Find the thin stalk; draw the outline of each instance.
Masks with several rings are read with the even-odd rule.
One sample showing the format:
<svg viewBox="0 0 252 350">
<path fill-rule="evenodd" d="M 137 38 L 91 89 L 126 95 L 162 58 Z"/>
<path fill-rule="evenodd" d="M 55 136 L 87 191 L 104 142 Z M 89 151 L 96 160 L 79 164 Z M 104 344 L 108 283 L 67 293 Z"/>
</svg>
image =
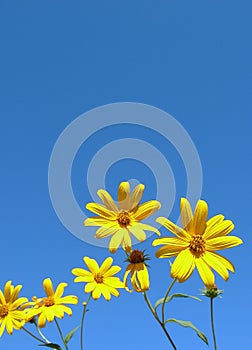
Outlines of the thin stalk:
<svg viewBox="0 0 252 350">
<path fill-rule="evenodd" d="M 144 298 L 150 310 L 157 321 L 162 328 L 171 345 L 174 350 L 178 350 L 177 349 L 173 341 L 166 328 L 165 329 L 165 324 L 162 322 L 160 320 L 158 316 L 152 306 L 146 294 L 146 292 L 143 292 Z"/>
<path fill-rule="evenodd" d="M 35 339 L 44 344 L 47 344 L 47 342 L 39 338 L 32 333 L 24 327 L 22 327 L 23 330 Z"/>
<path fill-rule="evenodd" d="M 210 307 L 211 321 L 211 325 L 213 338 L 214 344 L 214 350 L 217 350 L 217 347 L 216 338 L 214 324 L 214 320 L 213 305 L 213 299 L 215 298 L 210 298 Z"/>
<path fill-rule="evenodd" d="M 165 304 L 169 294 L 172 288 L 176 281 L 176 279 L 173 279 L 173 280 L 168 288 L 164 298 L 164 300 L 162 304 L 162 324 L 166 323 L 165 322 Z"/>
<path fill-rule="evenodd" d="M 58 330 L 61 338 L 66 350 L 68 350 L 68 347 L 66 343 L 63 335 L 58 322 L 56 318 L 54 320 L 56 324 Z"/>
<path fill-rule="evenodd" d="M 51 343 L 44 335 L 41 331 L 37 325 L 36 326 L 37 331 L 43 340 L 47 343 Z"/>
<path fill-rule="evenodd" d="M 83 310 L 81 322 L 80 337 L 80 344 L 81 350 L 85 349 L 83 347 L 83 333 L 84 321 L 85 315 L 87 311 L 87 307 L 91 297 L 91 293 L 90 293 L 88 298 L 86 302 L 84 303 L 83 304 Z"/>
</svg>

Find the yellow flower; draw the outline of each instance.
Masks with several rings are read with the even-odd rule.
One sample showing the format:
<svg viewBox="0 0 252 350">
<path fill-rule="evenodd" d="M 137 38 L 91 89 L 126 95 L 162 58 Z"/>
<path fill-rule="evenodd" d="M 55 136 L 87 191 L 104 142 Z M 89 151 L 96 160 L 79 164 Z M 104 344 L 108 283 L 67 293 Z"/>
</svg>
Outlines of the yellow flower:
<svg viewBox="0 0 252 350">
<path fill-rule="evenodd" d="M 64 304 L 78 304 L 78 299 L 75 295 L 70 295 L 62 297 L 65 288 L 68 284 L 63 282 L 58 285 L 55 292 L 53 286 L 52 282 L 50 278 L 46 278 L 43 282 L 43 287 L 47 296 L 41 298 L 33 297 L 33 302 L 26 303 L 26 306 L 32 306 L 32 308 L 27 311 L 27 318 L 31 320 L 34 316 L 38 316 L 38 326 L 42 328 L 46 326 L 46 321 L 51 322 L 57 317 L 62 319 L 64 316 L 64 312 L 70 316 L 72 315 L 72 309 Z"/>
<path fill-rule="evenodd" d="M 128 261 L 131 263 L 127 266 L 124 276 L 124 281 L 126 289 L 128 290 L 127 283 L 127 278 L 129 274 L 130 272 L 131 274 L 131 283 L 134 290 L 138 292 L 142 292 L 148 290 L 150 285 L 148 271 L 146 266 L 145 261 L 150 259 L 148 257 L 144 255 L 144 252 L 140 251 L 137 249 L 132 251 L 128 257 Z"/>
<path fill-rule="evenodd" d="M 153 231 L 159 235 L 159 231 L 155 228 L 149 225 L 138 222 L 145 219 L 158 210 L 161 206 L 159 202 L 155 200 L 152 200 L 139 205 L 144 191 L 145 186 L 142 184 L 137 185 L 130 194 L 130 184 L 127 182 L 123 182 L 119 185 L 118 192 L 118 207 L 108 192 L 104 190 L 99 190 L 97 193 L 103 203 L 103 205 L 95 203 L 87 203 L 86 208 L 99 216 L 89 218 L 84 221 L 84 226 L 102 226 L 96 231 L 95 238 L 104 238 L 112 235 L 109 245 L 110 252 L 114 253 L 121 244 L 126 251 L 130 252 L 132 249 L 131 233 L 141 242 L 147 238 L 144 230 Z"/>
<path fill-rule="evenodd" d="M 24 324 L 26 319 L 26 315 L 24 311 L 19 310 L 20 306 L 24 303 L 28 301 L 28 299 L 24 297 L 18 298 L 18 294 L 19 294 L 22 287 L 20 284 L 15 287 L 11 284 L 11 281 L 8 281 L 5 285 L 3 293 L 0 289 L 0 337 L 3 334 L 5 327 L 8 334 L 13 334 L 13 328 L 17 330 L 21 329 Z"/>
<path fill-rule="evenodd" d="M 73 282 L 87 282 L 84 291 L 87 293 L 92 293 L 93 299 L 98 299 L 102 294 L 106 300 L 111 300 L 111 294 L 117 297 L 119 296 L 118 288 L 124 288 L 124 284 L 120 280 L 119 278 L 114 276 L 117 273 L 122 269 L 118 266 L 111 266 L 113 261 L 111 257 L 106 258 L 100 268 L 96 260 L 95 260 L 88 257 L 84 257 L 83 259 L 90 271 L 80 268 L 75 268 L 71 271 L 76 277 Z"/>
<path fill-rule="evenodd" d="M 156 256 L 160 258 L 168 258 L 177 256 L 171 268 L 171 276 L 178 279 L 179 282 L 183 282 L 188 279 L 196 267 L 203 281 L 207 288 L 212 288 L 214 285 L 214 275 L 211 269 L 214 269 L 224 280 L 228 280 L 229 275 L 228 270 L 234 272 L 234 267 L 230 261 L 214 251 L 230 248 L 238 245 L 242 243 L 241 239 L 235 236 L 227 236 L 234 229 L 234 225 L 231 220 L 224 220 L 224 216 L 219 214 L 213 217 L 207 221 L 208 211 L 207 203 L 199 199 L 193 215 L 189 202 L 185 198 L 181 198 L 180 212 L 183 229 L 179 227 L 164 217 L 159 217 L 157 221 L 173 233 L 177 238 L 165 237 L 157 239 L 153 241 L 153 246 L 164 245 L 156 252 Z"/>
</svg>

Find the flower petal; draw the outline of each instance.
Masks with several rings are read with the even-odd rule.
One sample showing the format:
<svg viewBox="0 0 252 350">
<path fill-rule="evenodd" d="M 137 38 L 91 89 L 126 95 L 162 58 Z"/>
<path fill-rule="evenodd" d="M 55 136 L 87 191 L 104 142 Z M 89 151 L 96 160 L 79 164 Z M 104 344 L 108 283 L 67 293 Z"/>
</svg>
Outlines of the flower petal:
<svg viewBox="0 0 252 350">
<path fill-rule="evenodd" d="M 233 236 L 222 236 L 224 237 L 219 237 L 207 240 L 206 243 L 206 250 L 211 251 L 220 250 L 229 248 L 242 244 L 243 242 L 239 237 Z"/>
<path fill-rule="evenodd" d="M 154 227 L 153 226 L 141 223 L 137 223 L 133 225 L 131 225 L 135 227 L 143 230 L 155 232 L 158 236 L 160 236 L 160 232 Z"/>
<path fill-rule="evenodd" d="M 180 212 L 181 220 L 183 227 L 186 231 L 190 231 L 190 230 L 192 223 L 193 216 L 191 207 L 189 201 L 185 198 L 181 198 L 180 203 Z"/>
<path fill-rule="evenodd" d="M 135 226 L 129 226 L 128 228 L 133 235 L 141 242 L 142 242 L 146 239 L 146 235 L 144 231 L 141 229 Z"/>
<path fill-rule="evenodd" d="M 214 275 L 211 269 L 207 263 L 201 258 L 196 258 L 195 261 L 195 263 L 201 278 L 203 281 L 203 282 L 207 288 L 211 288 L 214 287 L 214 279 L 215 281 Z"/>
<path fill-rule="evenodd" d="M 99 266 L 97 262 L 95 262 L 97 261 L 86 256 L 83 259 L 85 263 L 89 269 L 92 273 L 93 274 L 95 274 L 99 272 Z"/>
<path fill-rule="evenodd" d="M 123 238 L 122 243 L 121 243 L 123 248 L 126 252 L 130 252 L 132 249 L 132 243 L 130 233 L 128 229 L 124 229 L 122 230 L 123 232 Z"/>
<path fill-rule="evenodd" d="M 138 205 L 142 198 L 145 187 L 143 184 L 138 184 L 134 189 L 129 197 L 128 202 L 129 211 L 130 210 L 132 210 Z"/>
<path fill-rule="evenodd" d="M 135 213 L 133 213 L 133 218 L 138 221 L 145 219 L 154 213 L 158 210 L 159 210 L 161 206 L 160 202 L 159 202 L 155 200 L 151 200 L 140 205 L 137 209 Z"/>
<path fill-rule="evenodd" d="M 227 268 L 221 262 L 217 257 L 210 252 L 205 252 L 205 254 L 201 257 L 204 262 L 206 263 L 218 273 L 225 281 L 228 280 L 229 274 Z"/>
<path fill-rule="evenodd" d="M 49 296 L 54 296 L 54 291 L 52 282 L 50 278 L 45 278 L 47 279 L 44 279 L 43 283 L 43 287 L 48 297 Z"/>
<path fill-rule="evenodd" d="M 211 255 L 215 256 L 220 262 L 222 264 L 229 270 L 232 272 L 236 271 L 235 270 L 235 268 L 233 264 L 226 258 L 217 253 L 213 252 L 211 252 Z"/>
<path fill-rule="evenodd" d="M 109 249 L 111 253 L 117 252 L 116 251 L 121 243 L 122 243 L 124 237 L 124 233 L 123 231 L 125 230 L 120 229 L 122 230 L 119 230 L 114 234 L 110 240 L 109 245 Z"/>
<path fill-rule="evenodd" d="M 111 277 L 117 273 L 121 270 L 121 267 L 116 265 L 114 266 L 112 266 L 109 270 L 105 272 L 103 276 L 107 278 L 107 277 Z"/>
<path fill-rule="evenodd" d="M 88 218 L 84 221 L 83 225 L 86 226 L 106 226 L 112 223 L 114 221 L 109 220 L 106 218 L 101 217 L 97 216 L 89 218 Z"/>
<path fill-rule="evenodd" d="M 100 298 L 101 294 L 101 290 L 99 286 L 100 285 L 96 285 L 95 289 L 92 291 L 92 295 L 93 299 L 97 300 L 98 299 Z"/>
<path fill-rule="evenodd" d="M 177 278 L 179 282 L 183 282 L 188 279 L 191 275 L 195 267 L 195 259 L 188 248 L 179 253 L 177 257 L 172 265 L 171 270 L 171 275 L 173 278 Z"/>
<path fill-rule="evenodd" d="M 110 268 L 113 262 L 113 258 L 111 257 L 109 257 L 105 259 L 102 264 L 99 270 L 99 274 L 103 276 Z"/>
<path fill-rule="evenodd" d="M 204 232 L 206 228 L 206 222 L 208 214 L 208 207 L 207 203 L 203 200 L 199 200 L 197 203 L 194 213 L 191 227 L 190 232 L 193 234 L 202 235 Z"/>
<path fill-rule="evenodd" d="M 99 215 L 100 216 L 109 220 L 115 220 L 117 217 L 117 213 L 113 212 L 114 211 L 109 210 L 103 205 L 96 203 L 91 202 L 86 205 L 86 209 L 87 209 L 94 213 Z"/>
<path fill-rule="evenodd" d="M 141 289 L 141 291 L 145 291 L 149 289 L 150 286 L 149 277 L 148 271 L 144 263 L 139 263 L 141 264 L 136 264 L 137 266 L 137 276 Z"/>
<path fill-rule="evenodd" d="M 174 234 L 179 238 L 185 241 L 190 242 L 191 238 L 191 235 L 187 232 L 178 226 L 171 222 L 171 221 L 164 217 L 159 217 L 155 220 L 162 225 Z"/>
<path fill-rule="evenodd" d="M 118 205 L 120 209 L 128 210 L 129 208 L 128 201 L 130 193 L 130 186 L 128 182 L 121 182 L 118 189 Z"/>
<path fill-rule="evenodd" d="M 88 283 L 86 284 L 84 290 L 86 293 L 90 293 L 91 292 L 96 288 L 97 284 L 95 281 L 94 282 Z"/>
<path fill-rule="evenodd" d="M 100 198 L 104 204 L 107 209 L 114 212 L 118 212 L 119 211 L 114 201 L 111 196 L 106 190 L 101 189 L 97 191 L 97 193 Z"/>
<path fill-rule="evenodd" d="M 209 219 L 206 224 L 208 229 L 209 229 L 216 225 L 221 223 L 224 219 L 224 216 L 221 214 L 217 214 L 219 215 L 216 215 Z"/>
<path fill-rule="evenodd" d="M 109 227 L 102 227 L 97 230 L 95 234 L 95 238 L 99 239 L 108 237 L 116 233 L 120 227 L 118 223 L 117 222 L 117 227 L 113 228 Z"/>
<path fill-rule="evenodd" d="M 213 226 L 207 226 L 206 230 L 203 236 L 204 240 L 205 238 L 206 240 L 215 238 L 228 235 L 234 228 L 234 225 L 232 221 L 230 220 L 225 220 L 218 224 L 217 223 Z"/>
<path fill-rule="evenodd" d="M 111 299 L 111 295 L 108 287 L 104 285 L 101 285 L 100 287 L 102 295 L 104 296 L 105 300 L 109 301 Z"/>
<path fill-rule="evenodd" d="M 54 297 L 55 295 L 55 298 L 61 298 L 62 294 L 63 295 L 65 287 L 69 284 L 63 282 L 59 284 L 56 289 L 55 293 Z"/>
<path fill-rule="evenodd" d="M 81 268 L 74 268 L 73 270 L 72 268 L 72 273 L 76 276 L 87 277 L 91 277 L 94 275 L 91 272 Z"/>
</svg>

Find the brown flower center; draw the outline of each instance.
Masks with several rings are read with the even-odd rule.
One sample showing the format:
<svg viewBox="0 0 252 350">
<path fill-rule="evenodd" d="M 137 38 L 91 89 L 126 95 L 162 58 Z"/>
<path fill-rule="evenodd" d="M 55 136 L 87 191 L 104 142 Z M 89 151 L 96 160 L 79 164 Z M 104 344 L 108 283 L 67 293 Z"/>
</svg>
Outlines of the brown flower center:
<svg viewBox="0 0 252 350">
<path fill-rule="evenodd" d="M 8 311 L 8 306 L 6 305 L 0 305 L 0 318 L 4 318 L 8 315 L 9 309 Z"/>
<path fill-rule="evenodd" d="M 101 274 L 97 273 L 98 274 L 95 274 L 94 280 L 98 283 L 103 283 L 103 276 Z"/>
<path fill-rule="evenodd" d="M 192 239 L 189 246 L 190 249 L 193 254 L 198 256 L 202 254 L 205 250 L 205 241 L 202 237 L 201 235 L 193 235 Z"/>
<path fill-rule="evenodd" d="M 124 228 L 128 226 L 130 223 L 130 217 L 128 212 L 127 211 L 123 211 L 119 213 L 117 220 L 120 226 Z"/>
<path fill-rule="evenodd" d="M 53 296 L 50 296 L 46 298 L 43 298 L 43 304 L 48 307 L 53 305 L 55 304 Z"/>
<path fill-rule="evenodd" d="M 129 259 L 131 263 L 135 264 L 139 263 L 144 262 L 144 256 L 143 252 L 138 250 L 138 249 L 134 250 L 133 250 L 130 255 Z"/>
</svg>

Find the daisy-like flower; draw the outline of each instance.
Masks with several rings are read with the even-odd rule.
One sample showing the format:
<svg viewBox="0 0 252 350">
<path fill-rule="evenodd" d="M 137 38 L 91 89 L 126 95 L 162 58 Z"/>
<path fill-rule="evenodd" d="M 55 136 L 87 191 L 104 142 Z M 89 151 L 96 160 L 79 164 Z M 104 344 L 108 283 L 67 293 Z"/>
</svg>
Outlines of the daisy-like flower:
<svg viewBox="0 0 252 350">
<path fill-rule="evenodd" d="M 145 261 L 149 260 L 149 257 L 145 255 L 143 251 L 137 249 L 132 251 L 128 257 L 127 262 L 128 260 L 129 264 L 126 269 L 126 271 L 124 275 L 124 281 L 126 289 L 128 290 L 127 281 L 128 275 L 131 274 L 131 278 L 130 278 L 133 289 L 138 292 L 143 292 L 149 289 L 150 284 L 148 270 L 146 266 Z"/>
<path fill-rule="evenodd" d="M 159 231 L 155 228 L 146 224 L 140 223 L 141 220 L 145 219 L 158 210 L 161 206 L 159 202 L 155 200 L 152 200 L 139 205 L 144 191 L 145 186 L 142 184 L 137 185 L 130 194 L 130 184 L 127 182 L 123 182 L 119 184 L 118 193 L 118 207 L 108 192 L 101 189 L 97 193 L 104 204 L 92 203 L 87 203 L 86 208 L 99 216 L 89 218 L 84 221 L 84 226 L 100 226 L 100 228 L 96 231 L 95 238 L 103 238 L 111 236 L 109 247 L 110 252 L 113 253 L 117 250 L 120 245 L 129 253 L 132 249 L 131 233 L 141 242 L 147 238 L 144 230 L 156 232 L 159 236 Z"/>
<path fill-rule="evenodd" d="M 53 286 L 52 282 L 50 278 L 46 278 L 43 282 L 43 287 L 45 292 L 47 296 L 39 298 L 33 296 L 33 302 L 30 302 L 25 305 L 27 307 L 32 307 L 31 309 L 27 309 L 27 320 L 31 319 L 35 316 L 38 316 L 38 326 L 41 328 L 45 327 L 47 321 L 52 322 L 56 316 L 61 319 L 64 317 L 64 312 L 70 316 L 72 315 L 72 311 L 70 307 L 69 307 L 64 304 L 78 304 L 78 299 L 75 295 L 70 295 L 62 297 L 65 288 L 68 284 L 63 282 L 58 285 L 55 292 Z"/>
<path fill-rule="evenodd" d="M 183 282 L 188 279 L 196 267 L 206 287 L 211 289 L 214 285 L 214 278 L 213 269 L 226 281 L 229 276 L 228 270 L 234 272 L 234 266 L 230 261 L 214 251 L 222 250 L 242 244 L 242 240 L 235 236 L 227 236 L 234 228 L 234 223 L 230 220 L 224 220 L 224 216 L 220 214 L 213 217 L 207 221 L 208 211 L 208 204 L 204 201 L 199 199 L 193 215 L 191 207 L 187 199 L 181 198 L 180 210 L 183 227 L 182 229 L 164 217 L 160 217 L 156 220 L 175 235 L 177 237 L 163 237 L 153 241 L 153 246 L 164 245 L 163 247 L 159 248 L 155 255 L 159 258 L 168 258 L 177 256 L 171 268 L 171 276 L 178 279 L 179 282 Z"/>
<path fill-rule="evenodd" d="M 117 297 L 119 296 L 118 288 L 124 288 L 124 284 L 119 278 L 114 276 L 117 273 L 122 269 L 118 266 L 112 266 L 113 260 L 111 257 L 106 258 L 100 267 L 95 260 L 88 257 L 84 257 L 83 259 L 90 271 L 80 268 L 75 268 L 71 271 L 76 277 L 73 282 L 87 282 L 84 289 L 85 293 L 92 293 L 93 300 L 99 299 L 102 294 L 108 302 L 111 298 L 111 294 Z"/>
<path fill-rule="evenodd" d="M 18 330 L 21 329 L 25 322 L 26 316 L 25 312 L 19 309 L 21 305 L 28 301 L 28 299 L 24 297 L 18 298 L 22 285 L 17 285 L 15 288 L 11 283 L 9 280 L 5 285 L 3 293 L 0 289 L 0 335 L 1 337 L 6 327 L 7 334 L 12 334 L 14 329 Z"/>
</svg>

